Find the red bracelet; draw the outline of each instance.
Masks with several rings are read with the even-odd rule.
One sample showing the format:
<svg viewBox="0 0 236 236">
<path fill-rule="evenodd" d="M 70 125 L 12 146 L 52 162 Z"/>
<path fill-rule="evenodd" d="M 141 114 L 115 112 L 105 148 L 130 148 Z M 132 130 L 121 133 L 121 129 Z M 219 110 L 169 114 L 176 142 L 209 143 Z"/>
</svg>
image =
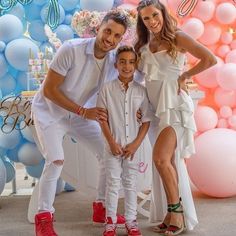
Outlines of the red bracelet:
<svg viewBox="0 0 236 236">
<path fill-rule="evenodd" d="M 82 115 L 80 113 L 83 107 L 81 106 L 79 106 L 75 113 L 78 115 Z"/>
</svg>

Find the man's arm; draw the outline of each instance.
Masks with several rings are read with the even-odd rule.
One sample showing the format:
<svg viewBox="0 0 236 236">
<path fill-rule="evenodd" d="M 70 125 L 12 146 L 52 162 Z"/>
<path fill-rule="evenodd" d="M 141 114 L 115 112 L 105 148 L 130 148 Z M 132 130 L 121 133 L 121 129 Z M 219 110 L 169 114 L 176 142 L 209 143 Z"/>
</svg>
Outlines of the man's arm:
<svg viewBox="0 0 236 236">
<path fill-rule="evenodd" d="M 138 148 L 141 144 L 143 140 L 146 135 L 150 125 L 150 121 L 142 123 L 142 124 L 139 129 L 137 136 L 133 142 L 127 145 L 126 146 L 123 150 L 124 153 L 123 154 L 124 157 L 127 158 L 131 157 L 131 161 L 133 159 L 134 155 Z"/>
</svg>

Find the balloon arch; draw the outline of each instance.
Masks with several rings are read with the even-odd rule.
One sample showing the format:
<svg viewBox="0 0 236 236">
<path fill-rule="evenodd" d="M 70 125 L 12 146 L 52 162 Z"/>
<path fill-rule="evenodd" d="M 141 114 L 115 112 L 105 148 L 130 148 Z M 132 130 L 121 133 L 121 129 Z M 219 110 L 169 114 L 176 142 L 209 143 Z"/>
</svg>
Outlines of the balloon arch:
<svg viewBox="0 0 236 236">
<path fill-rule="evenodd" d="M 206 46 L 217 56 L 218 64 L 192 78 L 198 83 L 200 90 L 204 91 L 206 97 L 200 101 L 195 113 L 195 117 L 198 130 L 196 137 L 196 154 L 187 163 L 189 173 L 192 181 L 201 192 L 216 197 L 227 197 L 236 195 L 236 181 L 235 177 L 236 161 L 236 57 L 236 0 L 210 0 L 206 1 L 196 0 L 160 0 L 177 19 L 181 29 Z M 44 51 L 46 47 L 53 47 L 54 52 L 61 42 L 75 37 L 89 37 L 101 18 L 103 13 L 114 7 L 118 7 L 122 9 L 129 9 L 128 13 L 133 23 L 131 30 L 126 37 L 127 42 L 133 37 L 135 28 L 135 9 L 139 1 L 135 0 L 13 0 L 0 3 L 0 96 L 2 100 L 10 96 L 15 96 L 27 89 L 27 76 L 29 61 L 29 49 L 32 55 L 36 56 L 39 51 Z M 13 162 L 21 162 L 27 166 L 27 170 L 32 176 L 39 177 L 43 167 L 43 159 L 35 144 L 30 131 L 26 126 L 25 130 L 20 128 L 21 124 L 18 122 L 15 129 L 11 133 L 6 133 L 0 130 L 0 195 L 3 190 L 5 183 L 13 180 L 15 172 Z M 188 54 L 188 67 L 194 65 L 198 60 L 192 56 Z M 0 107 L 0 125 L 4 124 L 5 111 Z M 45 33 L 45 24 L 53 30 Z M 86 21 L 89 17 L 93 17 L 94 21 Z M 9 122 L 7 126 L 11 127 L 13 123 Z M 85 12 L 89 13 L 84 18 Z"/>
</svg>

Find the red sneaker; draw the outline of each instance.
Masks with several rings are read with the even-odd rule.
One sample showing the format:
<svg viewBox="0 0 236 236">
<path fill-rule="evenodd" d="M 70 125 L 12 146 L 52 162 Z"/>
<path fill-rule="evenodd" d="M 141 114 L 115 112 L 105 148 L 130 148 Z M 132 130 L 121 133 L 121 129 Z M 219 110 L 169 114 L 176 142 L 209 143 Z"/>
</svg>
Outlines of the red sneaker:
<svg viewBox="0 0 236 236">
<path fill-rule="evenodd" d="M 106 212 L 105 207 L 104 207 L 102 202 L 93 202 L 93 225 L 99 226 L 103 225 L 102 226 L 106 223 L 106 216 L 105 218 Z M 117 214 L 117 227 L 124 227 L 125 223 L 125 219 L 124 216 Z"/>
<path fill-rule="evenodd" d="M 141 232 L 138 227 L 138 225 L 136 221 L 134 221 L 130 222 L 128 224 L 128 222 L 125 224 L 128 235 L 129 236 L 142 236 Z"/>
<path fill-rule="evenodd" d="M 106 221 L 105 230 L 103 233 L 103 236 L 116 236 L 116 224 L 114 224 L 111 218 L 112 217 L 108 217 Z"/>
<path fill-rule="evenodd" d="M 58 236 L 55 232 L 53 228 L 53 217 L 51 213 L 49 212 L 43 212 L 35 215 L 35 230 L 36 236 Z"/>
</svg>

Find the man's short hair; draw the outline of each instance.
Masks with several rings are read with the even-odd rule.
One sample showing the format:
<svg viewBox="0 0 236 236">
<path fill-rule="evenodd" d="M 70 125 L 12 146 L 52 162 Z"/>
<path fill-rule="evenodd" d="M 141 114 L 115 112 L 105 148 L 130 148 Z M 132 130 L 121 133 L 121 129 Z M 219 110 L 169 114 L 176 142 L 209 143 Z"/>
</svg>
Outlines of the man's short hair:
<svg viewBox="0 0 236 236">
<path fill-rule="evenodd" d="M 112 20 L 119 24 L 123 25 L 126 31 L 127 27 L 128 29 L 129 24 L 129 20 L 127 16 L 128 15 L 126 15 L 117 9 L 113 10 L 110 10 L 104 17 L 101 23 L 101 25 L 104 23 L 108 22 L 108 20 Z"/>
</svg>

